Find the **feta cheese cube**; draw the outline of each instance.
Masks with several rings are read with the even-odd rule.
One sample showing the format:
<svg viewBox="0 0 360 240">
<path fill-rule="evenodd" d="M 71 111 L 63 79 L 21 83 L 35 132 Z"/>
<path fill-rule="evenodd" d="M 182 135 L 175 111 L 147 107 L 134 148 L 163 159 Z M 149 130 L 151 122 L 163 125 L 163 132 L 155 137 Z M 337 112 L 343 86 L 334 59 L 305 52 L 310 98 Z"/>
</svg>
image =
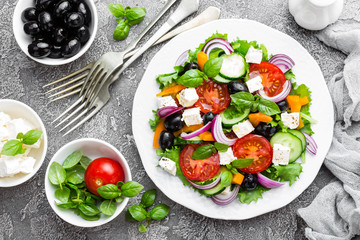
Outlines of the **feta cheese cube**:
<svg viewBox="0 0 360 240">
<path fill-rule="evenodd" d="M 218 152 L 220 159 L 220 165 L 223 165 L 230 164 L 233 160 L 237 159 L 234 155 L 231 147 L 230 146 L 226 152 L 220 152 L 220 151 Z"/>
<path fill-rule="evenodd" d="M 159 164 L 162 169 L 174 176 L 176 175 L 176 163 L 170 159 L 165 157 L 163 157 L 159 160 Z"/>
<path fill-rule="evenodd" d="M 196 88 L 185 88 L 187 89 L 183 89 L 178 95 L 179 103 L 184 107 L 190 107 L 194 105 L 194 103 L 198 101 L 199 97 L 195 89 Z"/>
<path fill-rule="evenodd" d="M 11 119 L 11 117 L 7 114 L 3 113 L 5 112 L 0 112 L 0 126 L 3 126 L 7 124 Z"/>
<path fill-rule="evenodd" d="M 246 83 L 246 84 L 250 93 L 252 93 L 259 90 L 263 89 L 262 80 L 262 79 L 259 75 L 251 79 L 249 79 Z"/>
<path fill-rule="evenodd" d="M 18 119 L 14 119 L 9 122 L 8 121 L 7 127 L 9 131 L 9 138 L 12 139 L 16 139 L 17 134 L 21 132 L 21 133 L 25 134 L 29 131 L 33 129 L 33 127 L 25 120 L 20 118 Z"/>
<path fill-rule="evenodd" d="M 281 114 L 281 120 L 284 124 L 286 126 L 291 129 L 296 129 L 299 125 L 300 113 L 298 112 L 288 113 L 286 112 Z"/>
<path fill-rule="evenodd" d="M 238 138 L 240 138 L 250 133 L 255 129 L 249 120 L 247 120 L 242 122 L 241 122 L 232 126 L 232 129 L 234 133 L 235 133 Z"/>
<path fill-rule="evenodd" d="M 227 187 L 226 187 L 223 192 L 222 192 L 218 195 L 224 195 L 225 196 L 231 194 L 232 190 L 231 192 L 231 185 Z"/>
<path fill-rule="evenodd" d="M 287 165 L 289 162 L 290 153 L 291 149 L 289 147 L 281 145 L 282 144 L 274 144 L 273 149 L 273 156 L 272 161 L 274 165 Z"/>
<path fill-rule="evenodd" d="M 178 106 L 175 101 L 171 96 L 167 96 L 163 97 L 158 97 L 159 104 L 159 108 L 170 106 L 171 106 L 177 107 Z"/>
<path fill-rule="evenodd" d="M 2 156 L 0 159 L 0 177 L 8 177 L 12 176 L 21 172 L 27 174 L 32 172 L 36 161 L 33 157 L 26 157 L 23 155 L 17 155 L 15 156 Z"/>
<path fill-rule="evenodd" d="M 9 140 L 10 134 L 10 133 L 7 127 L 1 126 L 0 127 L 0 142 Z"/>
<path fill-rule="evenodd" d="M 24 157 L 22 161 L 20 162 L 20 166 L 19 168 L 20 172 L 24 173 L 28 173 L 27 174 L 32 172 L 33 171 L 36 160 L 32 157 Z"/>
<path fill-rule="evenodd" d="M 182 115 L 182 119 L 185 123 L 188 126 L 200 124 L 204 121 L 203 120 L 200 114 L 200 108 L 192 108 L 190 109 L 185 109 Z"/>
<path fill-rule="evenodd" d="M 251 45 L 245 57 L 246 61 L 246 62 L 251 63 L 255 63 L 260 64 L 262 60 L 262 50 L 260 49 L 256 49 L 252 46 Z"/>
</svg>

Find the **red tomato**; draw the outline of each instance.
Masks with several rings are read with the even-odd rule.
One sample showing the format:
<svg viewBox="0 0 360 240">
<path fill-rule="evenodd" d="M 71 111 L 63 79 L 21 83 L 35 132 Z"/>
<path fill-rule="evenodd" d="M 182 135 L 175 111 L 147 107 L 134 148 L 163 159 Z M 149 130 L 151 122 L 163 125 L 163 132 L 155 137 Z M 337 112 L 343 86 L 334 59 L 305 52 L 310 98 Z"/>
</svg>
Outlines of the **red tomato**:
<svg viewBox="0 0 360 240">
<path fill-rule="evenodd" d="M 116 184 L 120 181 L 124 181 L 124 173 L 122 168 L 120 164 L 116 161 L 112 159 L 108 158 L 99 158 L 92 161 L 87 168 L 85 172 L 84 179 L 86 186 L 90 192 L 98 196 L 100 196 L 97 191 L 97 187 L 98 188 L 104 185 L 111 184 Z"/>
<path fill-rule="evenodd" d="M 221 112 L 227 108 L 230 103 L 230 96 L 227 89 L 227 85 L 225 84 L 220 84 L 214 82 L 214 81 L 208 80 L 210 81 L 204 81 L 203 85 L 198 86 L 196 89 L 198 96 L 199 94 L 199 99 L 195 104 L 195 106 L 200 107 L 201 111 L 201 112 L 205 113 L 210 111 L 216 114 Z"/>
<path fill-rule="evenodd" d="M 282 92 L 283 88 L 283 86 L 286 80 L 285 76 L 281 70 L 275 65 L 267 62 L 261 62 L 260 64 L 256 64 L 254 63 L 250 65 L 250 74 L 255 71 L 259 72 L 262 79 L 262 85 L 264 86 L 264 90 L 267 96 L 272 97 L 277 95 Z"/>
<path fill-rule="evenodd" d="M 210 158 L 200 160 L 196 160 L 192 159 L 192 155 L 195 150 L 200 146 L 205 144 L 192 144 L 186 146 L 182 151 L 180 155 L 180 159 L 179 161 L 180 167 L 184 175 L 189 179 L 197 181 L 204 181 L 208 179 L 212 178 L 216 175 L 220 168 L 220 161 L 218 153 L 213 153 Z"/>
<path fill-rule="evenodd" d="M 254 159 L 253 163 L 249 166 L 240 170 L 244 172 L 249 173 L 255 173 L 260 172 L 268 168 L 272 161 L 273 151 L 270 142 L 264 137 L 259 135 L 250 134 L 238 139 L 232 147 L 235 157 L 243 159 L 244 158 L 252 158 Z"/>
</svg>

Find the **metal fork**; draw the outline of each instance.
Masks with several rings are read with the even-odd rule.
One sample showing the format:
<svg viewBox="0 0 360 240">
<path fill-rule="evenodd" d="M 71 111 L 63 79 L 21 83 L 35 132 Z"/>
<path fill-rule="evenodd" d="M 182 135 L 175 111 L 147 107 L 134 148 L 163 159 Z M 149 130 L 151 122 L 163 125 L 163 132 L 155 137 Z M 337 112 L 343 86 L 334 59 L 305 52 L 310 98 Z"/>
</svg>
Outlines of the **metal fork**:
<svg viewBox="0 0 360 240">
<path fill-rule="evenodd" d="M 64 126 L 60 131 L 64 130 L 79 120 L 80 120 L 77 124 L 64 134 L 64 136 L 70 133 L 98 112 L 110 99 L 109 88 L 110 85 L 119 78 L 120 74 L 134 61 L 144 52 L 156 42 L 156 41 L 173 27 L 185 18 L 198 9 L 199 4 L 199 0 L 182 0 L 177 10 L 173 13 L 165 24 L 124 64 L 119 64 L 123 59 L 124 53 L 109 53 L 104 55 L 93 65 L 87 78 L 84 83 L 80 93 L 80 98 L 75 103 L 56 119 L 53 121 L 55 122 L 66 114 L 69 113 L 67 117 L 60 122 L 57 126 L 61 125 L 68 120 L 72 119 L 69 123 Z"/>
</svg>

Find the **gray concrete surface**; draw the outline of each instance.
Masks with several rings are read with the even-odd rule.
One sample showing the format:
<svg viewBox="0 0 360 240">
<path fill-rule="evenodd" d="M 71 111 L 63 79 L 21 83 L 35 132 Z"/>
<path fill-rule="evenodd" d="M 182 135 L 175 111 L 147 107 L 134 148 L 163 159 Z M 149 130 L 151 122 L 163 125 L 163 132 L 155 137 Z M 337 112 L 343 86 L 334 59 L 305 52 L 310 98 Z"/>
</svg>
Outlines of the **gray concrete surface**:
<svg viewBox="0 0 360 240">
<path fill-rule="evenodd" d="M 62 112 L 75 98 L 71 98 L 55 103 L 49 103 L 41 86 L 79 68 L 89 62 L 95 60 L 105 52 L 122 50 L 150 21 L 164 4 L 166 0 L 124 0 L 120 2 L 125 5 L 146 7 L 148 13 L 144 22 L 132 28 L 129 36 L 124 42 L 117 42 L 112 39 L 112 33 L 116 25 L 115 21 L 107 9 L 106 5 L 118 1 L 106 0 L 94 0 L 97 6 L 100 20 L 98 33 L 95 42 L 86 54 L 76 61 L 64 66 L 50 67 L 39 64 L 26 57 L 16 43 L 12 31 L 12 15 L 16 4 L 16 0 L 1 0 L 0 5 L 0 98 L 9 98 L 22 101 L 34 108 L 42 118 L 48 130 L 49 140 L 48 154 L 44 163 L 37 175 L 21 186 L 0 190 L 0 239 L 138 239 L 142 238 L 153 239 L 304 239 L 304 229 L 307 225 L 295 214 L 298 208 L 309 205 L 321 188 L 334 179 L 328 170 L 323 166 L 318 175 L 309 188 L 290 204 L 283 208 L 247 221 L 225 221 L 210 219 L 193 212 L 170 200 L 162 193 L 158 191 L 157 201 L 171 205 L 171 214 L 165 219 L 152 224 L 147 233 L 138 233 L 139 224 L 126 222 L 124 213 L 111 222 L 103 226 L 90 229 L 79 228 L 68 224 L 59 218 L 52 210 L 47 201 L 44 190 L 44 176 L 49 160 L 60 147 L 72 140 L 85 137 L 93 137 L 105 140 L 120 149 L 128 160 L 135 180 L 145 185 L 145 189 L 156 188 L 143 169 L 131 131 L 131 117 L 133 96 L 144 72 L 152 57 L 162 46 L 157 46 L 148 51 L 137 61 L 128 68 L 119 81 L 112 86 L 112 98 L 105 108 L 82 127 L 65 138 L 55 130 L 51 124 L 52 120 Z M 342 69 L 345 56 L 341 53 L 325 46 L 318 41 L 312 32 L 300 28 L 294 21 L 288 10 L 287 1 L 283 0 L 201 0 L 200 12 L 210 6 L 215 6 L 221 9 L 221 18 L 246 18 L 258 21 L 290 35 L 302 44 L 318 62 L 327 80 Z M 360 4 L 358 0 L 347 0 L 340 21 L 352 19 L 360 20 Z M 138 202 L 140 198 L 130 199 L 130 204 Z"/>
</svg>

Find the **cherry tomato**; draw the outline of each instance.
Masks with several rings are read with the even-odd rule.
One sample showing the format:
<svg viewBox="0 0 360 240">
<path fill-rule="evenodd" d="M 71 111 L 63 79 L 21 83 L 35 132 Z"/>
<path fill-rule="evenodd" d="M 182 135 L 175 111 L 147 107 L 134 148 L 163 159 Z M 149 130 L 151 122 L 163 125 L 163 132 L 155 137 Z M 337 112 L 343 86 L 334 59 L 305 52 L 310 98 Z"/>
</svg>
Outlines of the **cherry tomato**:
<svg viewBox="0 0 360 240">
<path fill-rule="evenodd" d="M 230 96 L 228 92 L 227 85 L 225 84 L 221 84 L 213 82 L 215 81 L 207 80 L 209 81 L 204 81 L 203 85 L 197 86 L 196 91 L 199 96 L 199 100 L 195 103 L 195 106 L 200 107 L 201 111 L 201 112 L 206 113 L 210 111 L 214 113 L 214 114 L 222 112 L 222 111 L 226 109 L 230 103 Z"/>
<path fill-rule="evenodd" d="M 86 186 L 90 192 L 98 196 L 100 196 L 97 191 L 97 187 L 98 188 L 104 185 L 111 184 L 116 184 L 120 181 L 124 181 L 124 173 L 122 168 L 120 164 L 116 161 L 112 159 L 108 158 L 99 158 L 92 161 L 87 168 L 85 172 L 84 179 Z"/>
<path fill-rule="evenodd" d="M 262 84 L 264 87 L 265 94 L 270 97 L 276 96 L 277 95 L 282 92 L 283 88 L 283 86 L 286 80 L 285 76 L 281 70 L 275 65 L 267 62 L 261 62 L 260 64 L 256 64 L 254 63 L 250 65 L 250 70 L 249 68 L 250 73 L 257 71 L 259 72 L 262 79 Z"/>
<path fill-rule="evenodd" d="M 212 178 L 216 175 L 220 168 L 220 159 L 218 153 L 213 153 L 210 157 L 206 159 L 198 160 L 192 159 L 192 155 L 195 150 L 200 146 L 205 144 L 190 144 L 185 147 L 182 151 L 180 155 L 180 159 L 179 161 L 180 167 L 184 175 L 189 179 L 197 181 L 204 181 L 208 179 Z"/>
<path fill-rule="evenodd" d="M 239 159 L 248 158 L 253 158 L 254 160 L 250 166 L 240 169 L 244 172 L 249 173 L 255 173 L 260 172 L 268 168 L 272 161 L 273 151 L 270 142 L 264 137 L 259 135 L 250 134 L 238 139 L 235 143 L 232 148 L 234 153 L 234 156 Z"/>
</svg>

